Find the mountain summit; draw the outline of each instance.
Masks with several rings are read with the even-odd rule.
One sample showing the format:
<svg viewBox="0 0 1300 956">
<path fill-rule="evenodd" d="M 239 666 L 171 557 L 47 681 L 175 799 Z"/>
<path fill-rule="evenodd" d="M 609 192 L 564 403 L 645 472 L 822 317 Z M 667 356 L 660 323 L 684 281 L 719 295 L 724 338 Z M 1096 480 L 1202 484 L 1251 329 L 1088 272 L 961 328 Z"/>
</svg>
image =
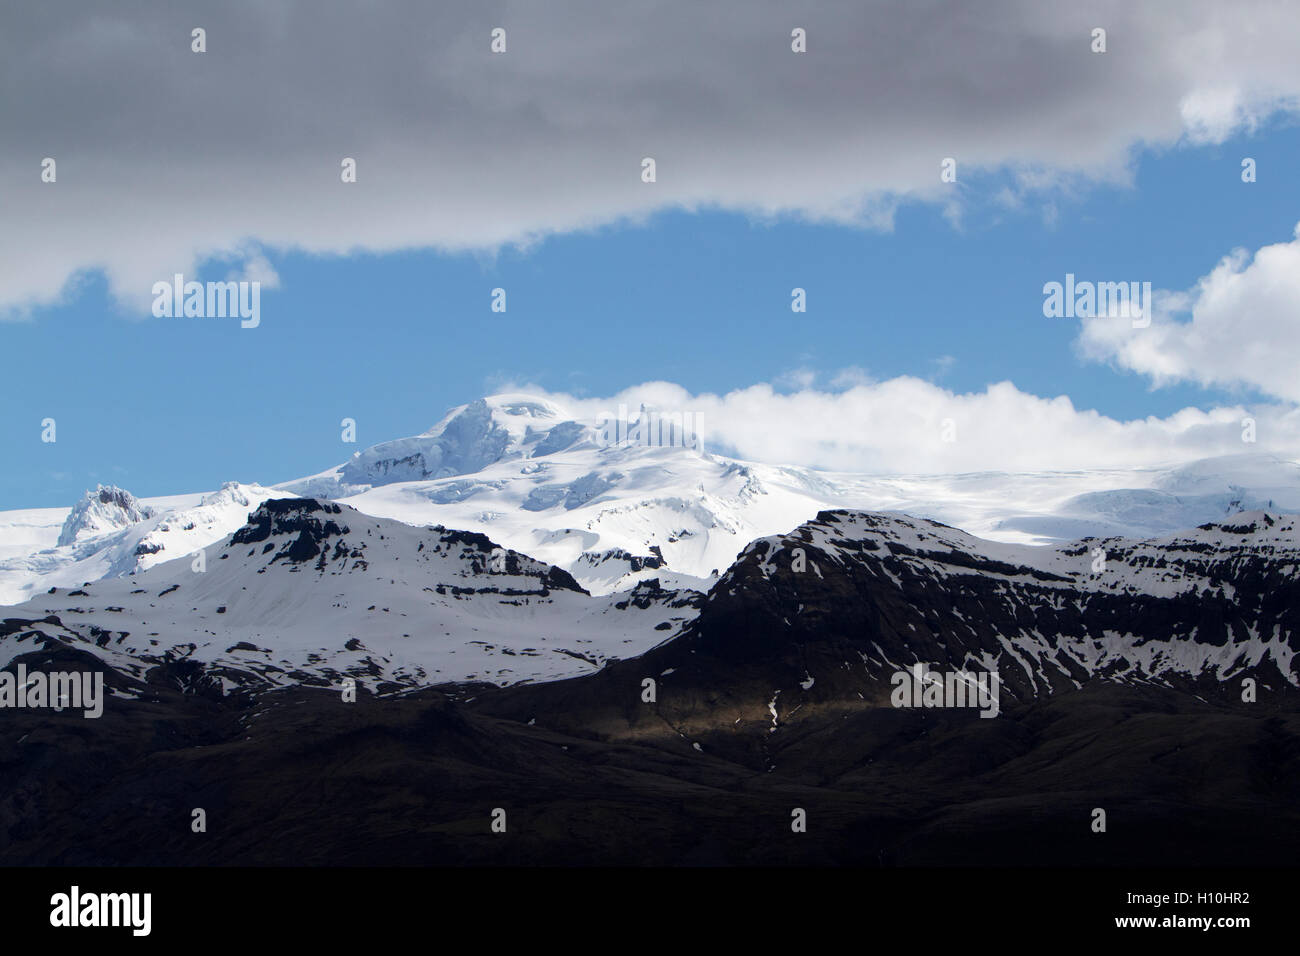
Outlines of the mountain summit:
<svg viewBox="0 0 1300 956">
<path fill-rule="evenodd" d="M 504 394 L 486 397 L 450 410 L 436 425 L 421 435 L 379 443 L 355 454 L 351 460 L 326 473 L 280 486 L 285 490 L 306 494 L 344 497 L 370 488 L 400 482 L 436 480 L 475 473 L 500 462 L 543 456 L 576 447 L 595 447 L 595 429 L 566 417 L 565 411 L 550 401 L 522 394 Z"/>
<path fill-rule="evenodd" d="M 64 523 L 57 542 L 58 546 L 67 546 L 82 540 L 122 529 L 153 516 L 153 509 L 139 501 L 129 492 L 115 486 L 98 485 L 94 491 L 88 491 L 73 507 Z"/>
</svg>

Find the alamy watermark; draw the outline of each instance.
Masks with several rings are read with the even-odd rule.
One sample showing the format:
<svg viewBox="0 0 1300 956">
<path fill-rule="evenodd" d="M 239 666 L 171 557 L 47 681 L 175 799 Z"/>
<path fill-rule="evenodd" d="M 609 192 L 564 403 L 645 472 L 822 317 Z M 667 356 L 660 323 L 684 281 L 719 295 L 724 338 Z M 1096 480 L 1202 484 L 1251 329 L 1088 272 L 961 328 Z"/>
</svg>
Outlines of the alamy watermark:
<svg viewBox="0 0 1300 956">
<path fill-rule="evenodd" d="M 1044 296 L 1043 315 L 1050 318 L 1084 318 L 1111 317 L 1132 318 L 1132 328 L 1147 328 L 1151 323 L 1152 291 L 1151 282 L 1108 282 L 1076 281 L 1074 273 L 1067 273 L 1064 283 L 1052 281 L 1043 285 Z"/>
<path fill-rule="evenodd" d="M 602 412 L 597 416 L 598 424 L 597 443 L 605 447 L 618 447 L 638 445 L 648 447 L 682 447 L 704 452 L 700 413 L 687 411 L 665 412 L 654 409 L 642 408 L 635 418 L 630 418 L 627 405 L 619 404 L 617 414 Z"/>
<path fill-rule="evenodd" d="M 135 937 L 149 936 L 151 930 L 151 892 L 103 893 L 83 892 L 78 885 L 72 885 L 67 893 L 57 893 L 51 896 L 50 925 L 57 928 L 100 927 L 117 927 L 130 928 Z"/>
<path fill-rule="evenodd" d="M 256 328 L 260 323 L 260 282 L 246 280 L 202 283 L 195 281 L 185 281 L 184 274 L 176 273 L 172 282 L 158 281 L 152 287 L 153 302 L 152 313 L 155 317 L 241 318 L 241 328 Z"/>
<path fill-rule="evenodd" d="M 943 672 L 930 671 L 926 663 L 918 662 L 909 669 L 897 671 L 890 677 L 894 689 L 891 694 L 891 704 L 897 708 L 980 708 L 980 718 L 994 718 L 1000 713 L 1000 678 L 996 671 L 967 672 L 963 670 Z"/>
<path fill-rule="evenodd" d="M 38 671 L 28 672 L 25 664 L 19 663 L 15 673 L 0 670 L 0 709 L 15 708 L 45 708 L 60 711 L 64 709 L 83 710 L 83 717 L 89 719 L 99 718 L 103 712 L 103 693 L 104 675 L 102 671 L 91 672 Z"/>
</svg>

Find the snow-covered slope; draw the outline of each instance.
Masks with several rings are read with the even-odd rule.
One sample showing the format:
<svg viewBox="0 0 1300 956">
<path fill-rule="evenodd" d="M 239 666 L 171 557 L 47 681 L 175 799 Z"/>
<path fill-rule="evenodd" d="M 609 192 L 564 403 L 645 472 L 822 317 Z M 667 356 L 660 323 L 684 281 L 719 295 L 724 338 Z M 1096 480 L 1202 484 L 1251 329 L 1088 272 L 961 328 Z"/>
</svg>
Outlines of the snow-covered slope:
<svg viewBox="0 0 1300 956">
<path fill-rule="evenodd" d="M 788 530 L 826 508 L 899 511 L 940 521 L 993 540 L 1045 545 L 1089 535 L 1150 536 L 1220 519 L 1251 507 L 1300 512 L 1300 465 L 1269 456 L 1243 454 L 1172 469 L 1028 474 L 992 473 L 945 476 L 865 476 L 741 462 L 683 447 L 605 446 L 597 439 L 596 423 L 574 423 L 554 404 L 511 395 L 486 399 L 454 411 L 425 437 L 377 446 L 323 477 L 282 486 L 290 490 L 318 492 L 323 479 L 336 494 L 363 512 L 415 523 L 435 522 L 482 531 L 513 548 L 568 569 L 588 590 L 607 593 L 649 576 L 682 575 L 681 581 L 704 587 L 753 538 Z"/>
<path fill-rule="evenodd" d="M 419 436 L 384 442 L 357 453 L 348 462 L 315 476 L 281 484 L 277 487 L 300 494 L 339 499 L 373 487 L 399 482 L 420 481 L 472 474 L 499 462 L 541 457 L 571 448 L 596 448 L 596 428 L 570 420 L 556 404 L 529 395 L 501 394 L 451 409 L 433 428 Z"/>
<path fill-rule="evenodd" d="M 1244 511 L 1263 510 L 1290 513 L 1300 512 L 1300 464 L 1267 455 L 1246 454 L 1201 460 L 1178 468 L 1122 475 L 1116 487 L 1083 492 L 1054 505 L 1049 513 L 1009 515 L 994 520 L 986 535 L 1012 541 L 1015 532 L 1049 540 L 1063 540 L 1083 535 L 1154 536 L 1216 520 Z"/>
<path fill-rule="evenodd" d="M 115 486 L 98 485 L 94 491 L 87 491 L 81 500 L 75 504 L 64 523 L 56 545 L 62 547 L 128 527 L 152 517 L 154 513 L 152 508 L 140 502 L 128 492 Z"/>
<path fill-rule="evenodd" d="M 625 448 L 563 452 L 538 460 L 500 462 L 466 478 L 387 484 L 344 499 L 364 512 L 410 522 L 436 522 L 484 531 L 506 545 L 567 569 L 590 591 L 608 593 L 645 578 L 673 573 L 688 576 L 697 587 L 729 565 L 740 548 L 756 535 L 792 526 L 817 511 L 824 501 L 798 474 L 764 466 L 750 466 L 678 448 Z"/>
<path fill-rule="evenodd" d="M 898 515 L 826 510 L 787 534 L 752 541 L 706 595 L 643 582 L 630 591 L 593 597 L 564 570 L 500 548 L 485 535 L 374 518 L 338 503 L 302 498 L 265 501 L 236 532 L 208 550 L 206 571 L 184 559 L 69 591 L 57 589 L 9 610 L 0 627 L 0 665 L 39 646 L 72 645 L 137 681 L 156 667 L 222 691 L 301 684 L 340 686 L 346 676 L 380 693 L 445 683 L 509 685 L 591 674 L 610 665 L 625 676 L 670 675 L 677 695 L 695 685 L 699 702 L 718 692 L 733 701 L 761 696 L 778 721 L 802 704 L 840 700 L 879 701 L 893 673 L 917 662 L 972 671 L 995 670 L 1010 697 L 1023 701 L 1098 680 L 1157 684 L 1194 690 L 1252 676 L 1267 690 L 1300 686 L 1300 518 L 1262 512 L 1156 539 L 1092 539 L 1044 548 L 985 541 L 939 523 Z M 612 662 L 640 658 L 630 671 Z"/>
<path fill-rule="evenodd" d="M 140 502 L 122 489 L 104 488 L 89 493 L 65 519 L 57 546 L 0 560 L 0 604 L 14 604 L 51 587 L 73 587 L 105 578 L 124 575 L 194 552 L 223 538 L 245 523 L 249 513 L 270 497 L 291 497 L 288 493 L 231 482 L 212 494 L 201 497 L 195 504 L 163 509 L 158 503 Z"/>
<path fill-rule="evenodd" d="M 372 688 L 480 681 L 501 685 L 587 674 L 613 657 L 631 657 L 666 639 L 692 613 L 700 595 L 644 586 L 627 594 L 593 599 L 567 573 L 517 553 L 505 551 L 480 534 L 418 527 L 366 516 L 346 506 L 306 498 L 265 501 L 237 531 L 206 551 L 206 570 L 196 571 L 188 559 L 174 560 L 126 578 L 110 578 L 71 591 L 57 590 L 6 611 L 10 620 L 58 618 L 38 625 L 39 633 L 83 646 L 122 673 L 138 678 L 153 666 L 182 660 L 203 664 L 208 674 L 223 679 L 223 689 L 250 684 L 336 684 L 347 675 Z M 4 642 L 4 662 L 32 647 L 20 636 Z"/>
<path fill-rule="evenodd" d="M 38 509 L 18 509 L 0 513 L 0 562 L 13 558 L 18 558 L 55 547 L 64 524 L 70 512 L 68 508 L 42 508 Z M 0 604 L 6 603 L 0 595 Z"/>
<path fill-rule="evenodd" d="M 275 492 L 341 500 L 367 514 L 417 525 L 434 524 L 479 531 L 508 547 L 564 568 L 592 593 L 611 593 L 650 577 L 702 589 L 753 539 L 788 531 L 826 508 L 901 512 L 942 522 L 990 540 L 1042 545 L 1093 535 L 1138 537 L 1164 534 L 1253 509 L 1300 513 L 1300 465 L 1268 455 L 1242 454 L 1165 469 L 1024 474 L 988 473 L 937 476 L 867 476 L 737 461 L 691 448 L 607 444 L 596 421 L 580 421 L 551 401 L 519 393 L 488 397 L 452 410 L 427 433 L 366 448 L 336 468 L 277 486 Z M 166 515 L 177 506 L 146 499 L 156 517 L 56 549 L 58 511 L 0 512 L 0 603 L 12 603 L 53 585 L 71 585 L 133 570 L 220 539 L 272 491 L 239 485 L 247 504 L 201 506 L 221 515 L 211 523 L 199 515 Z M 149 520 L 168 526 L 154 535 Z"/>
<path fill-rule="evenodd" d="M 331 471 L 278 486 L 293 493 L 332 496 L 366 513 L 415 524 L 437 523 L 482 531 L 507 546 L 565 568 L 592 592 L 610 593 L 651 577 L 701 588 L 753 537 L 797 524 L 837 498 L 834 487 L 812 471 L 745 464 L 683 447 L 604 443 L 598 422 L 578 422 L 554 403 L 525 395 L 498 395 L 454 409 L 425 435 L 376 445 Z"/>
</svg>

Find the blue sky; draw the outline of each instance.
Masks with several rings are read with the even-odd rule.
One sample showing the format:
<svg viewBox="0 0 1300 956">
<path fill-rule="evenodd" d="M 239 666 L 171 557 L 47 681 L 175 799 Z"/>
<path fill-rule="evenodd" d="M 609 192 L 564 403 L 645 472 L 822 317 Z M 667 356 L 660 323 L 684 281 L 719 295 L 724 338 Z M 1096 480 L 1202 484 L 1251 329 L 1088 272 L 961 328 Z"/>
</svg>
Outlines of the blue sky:
<svg viewBox="0 0 1300 956">
<path fill-rule="evenodd" d="M 156 318 L 124 309 L 91 274 L 63 307 L 39 309 L 26 321 L 0 324 L 10 362 L 0 440 L 15 454 L 0 480 L 0 507 L 62 506 L 97 482 L 119 484 L 142 496 L 211 489 L 224 480 L 276 482 L 313 472 L 345 459 L 353 448 L 339 443 L 341 418 L 356 418 L 361 446 L 426 430 L 450 407 L 520 382 L 577 395 L 609 395 L 632 383 L 665 379 L 697 392 L 723 392 L 765 381 L 793 390 L 792 370 L 817 370 L 825 387 L 839 370 L 856 366 L 877 380 L 911 374 L 963 393 L 1006 379 L 1039 396 L 1069 395 L 1076 407 L 1127 420 L 1254 394 L 1184 385 L 1152 390 L 1148 379 L 1075 356 L 1076 321 L 1043 318 L 1041 285 L 1072 271 L 1081 278 L 1148 279 L 1158 288 L 1185 289 L 1236 245 L 1252 249 L 1289 238 L 1300 212 L 1300 184 L 1286 165 L 1300 150 L 1300 131 L 1287 124 L 1222 143 L 1140 155 L 1132 185 L 1094 186 L 1055 198 L 1051 217 L 1041 195 L 1010 211 L 992 200 L 1010 177 L 979 176 L 959 184 L 968 207 L 957 227 L 934 204 L 904 204 L 891 231 L 753 218 L 727 212 L 673 212 L 488 254 L 407 253 L 337 257 L 269 254 L 281 286 L 263 293 L 263 324 L 254 331 L 220 319 Z M 1248 154 L 1260 164 L 1257 183 L 1241 183 L 1239 163 Z M 795 315 L 788 306 L 794 285 L 807 289 L 809 312 Z M 490 289 L 507 290 L 508 312 L 489 311 Z M 57 420 L 58 442 L 40 443 L 40 421 Z"/>
<path fill-rule="evenodd" d="M 1228 18 L 1209 0 L 1026 5 L 1001 0 L 936 16 L 922 4 L 718 0 L 707 12 L 670 3 L 651 9 L 565 0 L 570 18 L 530 3 L 392 0 L 357 17 L 353 4 L 291 0 L 156 5 L 126 0 L 89 16 L 60 16 L 45 4 L 9 11 L 0 38 L 0 340 L 9 359 L 0 434 L 10 465 L 0 473 L 0 508 L 66 506 L 100 481 L 146 496 L 213 490 L 224 480 L 282 482 L 338 464 L 358 447 L 427 430 L 449 407 L 526 385 L 587 416 L 611 402 L 649 400 L 706 412 L 709 445 L 750 459 L 879 472 L 1146 467 L 1250 450 L 1292 456 L 1300 445 L 1300 235 L 1299 66 L 1293 53 L 1300 8 L 1246 0 Z M 1138 281 L 1174 294 L 1141 333 L 1111 319 L 1045 319 L 1042 286 L 1070 274 L 1096 282 Z M 202 281 L 263 276 L 260 327 L 220 319 L 152 317 L 152 285 L 179 272 Z M 356 419 L 359 446 L 340 441 L 341 419 Z M 939 182 L 943 157 L 958 160 L 958 183 Z M 790 312 L 791 288 L 807 290 L 808 312 Z M 1242 157 L 1258 161 L 1258 182 L 1241 182 Z M 508 312 L 489 310 L 492 288 L 507 290 Z M 643 157 L 657 158 L 657 181 L 641 181 Z M 509 29 L 508 52 L 489 46 L 495 28 Z M 1244 421 L 1258 419 L 1258 444 L 1245 446 Z M 357 161 L 357 182 L 340 177 L 343 156 Z M 57 421 L 57 443 L 40 441 L 45 418 Z M 190 39 L 199 17 L 207 33 L 202 51 Z M 954 441 L 937 438 L 943 421 L 958 425 Z M 44 180 L 46 158 L 58 160 L 57 181 Z M 791 44 L 791 27 L 806 29 L 806 48 Z"/>
</svg>

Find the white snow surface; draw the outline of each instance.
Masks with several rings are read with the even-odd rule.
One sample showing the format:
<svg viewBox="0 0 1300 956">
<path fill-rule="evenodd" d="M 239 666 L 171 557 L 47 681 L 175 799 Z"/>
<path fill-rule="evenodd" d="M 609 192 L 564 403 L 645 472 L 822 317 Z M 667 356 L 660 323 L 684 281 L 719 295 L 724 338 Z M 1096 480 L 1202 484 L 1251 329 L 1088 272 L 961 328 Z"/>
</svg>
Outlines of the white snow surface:
<svg viewBox="0 0 1300 956">
<path fill-rule="evenodd" d="M 88 538 L 94 538 L 148 519 L 155 514 L 152 508 L 140 502 L 128 492 L 115 486 L 98 485 L 95 490 L 86 492 L 82 499 L 75 504 L 63 524 L 56 545 L 60 546 L 71 545 Z"/>
<path fill-rule="evenodd" d="M 46 509 L 0 512 L 0 604 L 15 603 L 54 585 L 65 586 L 131 572 L 214 543 L 232 532 L 265 497 L 301 495 L 340 500 L 371 516 L 483 532 L 502 545 L 564 568 L 592 593 L 614 593 L 652 576 L 671 586 L 705 588 L 755 538 L 787 532 L 827 508 L 899 512 L 943 522 L 989 540 L 1042 546 L 1092 536 L 1147 537 L 1175 532 L 1244 511 L 1300 512 L 1300 464 L 1267 454 L 1240 454 L 1160 469 L 943 475 L 862 475 L 825 472 L 803 467 L 748 463 L 680 447 L 605 446 L 595 422 L 579 422 L 553 402 L 524 394 L 505 394 L 455 408 L 425 434 L 370 446 L 335 468 L 273 487 L 227 485 L 208 502 L 143 499 L 156 516 L 55 547 L 67 511 Z M 165 548 L 153 555 L 134 553 L 140 544 Z M 230 488 L 241 489 L 227 502 L 215 501 Z"/>
<path fill-rule="evenodd" d="M 600 597 L 543 584 L 547 566 L 521 555 L 512 570 L 490 571 L 490 552 L 444 529 L 418 528 L 367 516 L 341 505 L 339 513 L 316 512 L 312 517 L 335 522 L 340 532 L 325 538 L 323 558 L 294 562 L 278 554 L 298 538 L 296 530 L 241 544 L 230 535 L 208 550 L 205 572 L 195 572 L 188 557 L 77 589 L 36 596 L 6 616 L 36 619 L 55 613 L 66 627 L 41 623 L 44 633 L 69 639 L 123 673 L 139 677 L 159 660 L 184 658 L 262 678 L 279 687 L 307 681 L 338 686 L 345 675 L 372 689 L 389 682 L 409 686 L 480 681 L 502 685 L 575 676 L 595 671 L 612 658 L 634 656 L 673 636 L 694 611 L 674 592 L 639 608 L 626 594 Z M 32 646 L 17 639 L 0 642 L 0 666 Z M 109 635 L 103 642 L 87 643 L 84 636 L 92 626 Z"/>
<path fill-rule="evenodd" d="M 184 555 L 190 555 L 224 538 L 246 523 L 249 513 L 266 499 L 294 497 L 291 493 L 231 482 L 210 495 L 140 501 L 143 508 L 135 508 L 136 520 L 121 523 L 132 511 L 107 504 L 102 510 L 108 512 L 78 523 L 77 514 L 69 514 L 61 529 L 66 538 L 70 526 L 74 528 L 75 541 L 0 558 L 0 604 L 15 604 L 51 587 L 73 587 L 105 578 L 126 575 Z M 28 522 L 24 529 L 47 517 L 48 510 L 4 513 L 0 521 L 13 514 Z M 0 524 L 0 540 L 8 540 L 8 524 Z M 28 537 L 43 544 L 49 539 L 29 532 Z"/>
</svg>

